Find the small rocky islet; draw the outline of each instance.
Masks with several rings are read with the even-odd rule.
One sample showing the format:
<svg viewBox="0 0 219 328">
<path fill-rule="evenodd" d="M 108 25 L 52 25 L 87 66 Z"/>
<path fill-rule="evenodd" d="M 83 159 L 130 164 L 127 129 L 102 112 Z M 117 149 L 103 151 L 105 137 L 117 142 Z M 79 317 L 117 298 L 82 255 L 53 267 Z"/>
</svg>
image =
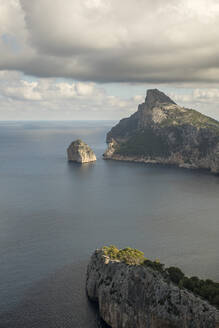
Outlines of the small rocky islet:
<svg viewBox="0 0 219 328">
<path fill-rule="evenodd" d="M 135 249 L 127 248 L 119 250 L 114 246 L 100 248 L 94 252 L 88 265 L 87 272 L 86 289 L 88 297 L 90 300 L 98 303 L 99 311 L 101 317 L 111 328 L 219 328 L 219 319 L 216 305 L 219 306 L 219 284 L 209 280 L 203 280 L 196 277 L 189 278 L 184 275 L 181 270 L 175 267 L 166 268 L 161 264 L 157 260 L 153 262 L 145 258 L 143 253 Z M 198 295 L 204 296 L 206 291 L 208 296 L 212 296 L 211 300 L 214 305 L 209 304 L 204 298 Z"/>
<path fill-rule="evenodd" d="M 67 149 L 67 153 L 68 159 L 69 162 L 84 163 L 92 162 L 96 161 L 96 156 L 92 149 L 84 142 L 80 139 L 77 139 L 71 143 Z"/>
</svg>

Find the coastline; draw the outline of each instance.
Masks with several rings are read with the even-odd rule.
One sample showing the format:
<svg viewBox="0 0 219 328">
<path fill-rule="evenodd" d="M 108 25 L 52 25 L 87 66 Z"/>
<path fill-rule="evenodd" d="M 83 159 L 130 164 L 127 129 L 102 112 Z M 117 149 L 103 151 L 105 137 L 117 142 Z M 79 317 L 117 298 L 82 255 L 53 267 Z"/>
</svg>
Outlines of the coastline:
<svg viewBox="0 0 219 328">
<path fill-rule="evenodd" d="M 203 163 L 203 165 L 199 165 L 199 166 L 194 163 L 190 164 L 179 160 L 177 162 L 176 157 L 174 160 L 174 157 L 170 157 L 166 159 L 162 158 L 158 158 L 154 159 L 142 157 L 133 156 L 129 156 L 119 155 L 114 154 L 112 155 L 103 155 L 103 159 L 106 160 L 122 161 L 127 162 L 139 163 L 148 164 L 152 164 L 164 166 L 168 166 L 186 169 L 193 170 L 202 170 L 206 172 L 208 172 L 215 175 L 219 175 L 219 172 L 211 168 Z"/>
</svg>

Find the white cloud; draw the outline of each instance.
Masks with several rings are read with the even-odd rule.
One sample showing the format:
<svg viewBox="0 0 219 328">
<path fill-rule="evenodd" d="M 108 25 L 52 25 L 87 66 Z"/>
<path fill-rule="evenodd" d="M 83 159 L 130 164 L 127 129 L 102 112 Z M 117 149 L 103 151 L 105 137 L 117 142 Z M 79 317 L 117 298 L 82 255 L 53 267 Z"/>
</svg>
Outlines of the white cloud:
<svg viewBox="0 0 219 328">
<path fill-rule="evenodd" d="M 41 100 L 42 98 L 40 93 L 36 91 L 37 85 L 37 83 L 35 82 L 27 83 L 29 82 L 25 81 L 21 80 L 19 84 L 20 85 L 8 86 L 2 89 L 2 91 L 1 92 L 3 96 L 13 99 L 28 100 L 33 100 L 31 101 L 37 100 Z"/>
<path fill-rule="evenodd" d="M 103 87 L 91 82 L 78 82 L 58 81 L 54 78 L 44 79 L 27 80 L 19 73 L 3 71 L 0 75 L 0 119 L 118 119 L 128 115 L 136 110 L 139 100 L 144 97 L 131 97 L 125 100 L 114 96 L 108 95 Z"/>
<path fill-rule="evenodd" d="M 145 93 L 136 95 L 136 88 L 134 92 L 129 85 L 130 97 L 115 96 L 108 93 L 104 87 L 92 82 L 76 82 L 51 78 L 46 79 L 38 78 L 33 80 L 25 78 L 21 73 L 15 72 L 2 71 L 0 74 L 0 119 L 91 119 L 120 119 L 128 116 L 136 111 L 139 104 L 143 102 L 145 97 Z M 181 89 L 183 88 L 168 90 L 168 87 L 164 90 L 174 101 L 183 106 L 196 109 L 219 120 L 219 89 L 214 88 L 208 89 L 199 88 L 193 89 Z M 129 86 L 122 86 L 126 89 Z"/>
</svg>

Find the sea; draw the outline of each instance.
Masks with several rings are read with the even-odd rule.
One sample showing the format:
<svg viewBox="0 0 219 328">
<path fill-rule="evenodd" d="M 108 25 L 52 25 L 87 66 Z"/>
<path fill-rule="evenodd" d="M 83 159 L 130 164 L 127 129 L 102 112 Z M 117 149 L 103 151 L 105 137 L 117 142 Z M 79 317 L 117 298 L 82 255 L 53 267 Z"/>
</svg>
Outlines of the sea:
<svg viewBox="0 0 219 328">
<path fill-rule="evenodd" d="M 194 275 L 219 281 L 219 177 L 204 171 L 135 163 L 102 160 L 102 155 L 106 148 L 106 134 L 116 121 L 6 121 L 0 123 L 0 328 L 90 328 L 105 327 L 99 317 L 96 305 L 88 301 L 85 290 L 86 268 L 92 253 L 96 248 L 112 244 L 120 248 L 129 246 L 142 250 L 149 259 L 157 259 L 169 266 L 178 266 L 189 276 Z M 98 157 L 96 162 L 81 165 L 67 162 L 66 150 L 70 143 L 77 138 L 81 138 L 92 147 Z"/>
</svg>

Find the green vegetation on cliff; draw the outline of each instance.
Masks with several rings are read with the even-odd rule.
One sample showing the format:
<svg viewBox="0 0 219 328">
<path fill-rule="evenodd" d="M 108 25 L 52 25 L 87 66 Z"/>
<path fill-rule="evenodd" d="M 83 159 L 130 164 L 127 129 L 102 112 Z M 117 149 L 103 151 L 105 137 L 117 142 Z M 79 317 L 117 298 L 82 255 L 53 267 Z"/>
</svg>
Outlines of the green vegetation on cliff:
<svg viewBox="0 0 219 328">
<path fill-rule="evenodd" d="M 182 125 L 191 125 L 197 128 L 205 128 L 216 129 L 219 133 L 219 122 L 216 120 L 205 115 L 204 115 L 197 111 L 192 109 L 182 108 L 178 106 L 171 106 L 170 109 L 166 109 L 165 112 L 167 114 L 167 118 L 166 119 L 162 121 L 161 126 Z"/>
<path fill-rule="evenodd" d="M 195 276 L 191 277 L 187 277 L 179 268 L 175 267 L 171 267 L 165 268 L 164 264 L 160 263 L 159 260 L 152 261 L 144 257 L 144 253 L 136 249 L 131 248 L 127 247 L 123 249 L 119 249 L 113 245 L 108 246 L 104 246 L 103 249 L 104 254 L 112 260 L 120 261 L 125 263 L 128 265 L 141 265 L 149 267 L 153 270 L 160 272 L 164 277 L 172 282 L 181 288 L 184 288 L 205 299 L 209 301 L 209 303 L 219 308 L 219 283 L 213 281 L 209 279 L 204 280 L 199 278 Z"/>
<path fill-rule="evenodd" d="M 152 129 L 150 128 L 145 128 L 145 129 L 131 137 L 127 142 L 121 143 L 117 150 L 116 149 L 115 154 L 125 155 L 140 156 L 163 156 L 165 157 L 169 155 L 170 151 L 168 144 L 165 138 L 163 138 L 160 136 L 154 134 Z"/>
<path fill-rule="evenodd" d="M 145 259 L 144 257 L 144 253 L 136 249 L 131 248 L 129 247 L 122 249 L 115 248 L 117 247 L 113 245 L 108 246 L 110 247 L 104 246 L 106 247 L 103 247 L 104 254 L 110 258 L 112 260 L 117 260 L 125 263 L 131 265 L 137 265 L 142 264 Z"/>
</svg>

